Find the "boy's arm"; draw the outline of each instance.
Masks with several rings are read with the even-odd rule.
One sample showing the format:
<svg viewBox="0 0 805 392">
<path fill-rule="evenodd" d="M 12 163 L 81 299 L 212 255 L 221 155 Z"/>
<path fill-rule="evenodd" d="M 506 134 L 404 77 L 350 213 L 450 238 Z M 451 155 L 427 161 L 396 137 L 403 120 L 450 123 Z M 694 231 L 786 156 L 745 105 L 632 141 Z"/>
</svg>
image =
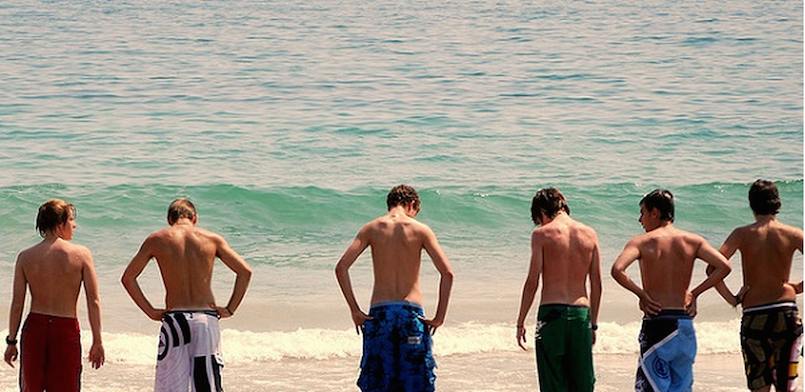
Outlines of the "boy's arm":
<svg viewBox="0 0 805 392">
<path fill-rule="evenodd" d="M 351 316 L 356 327 L 356 332 L 360 333 L 359 329 L 369 317 L 360 308 L 355 297 L 349 274 L 349 269 L 354 263 L 360 255 L 369 246 L 366 233 L 366 226 L 364 226 L 336 264 L 335 273 L 338 283 L 351 312 Z"/>
<path fill-rule="evenodd" d="M 717 283 L 713 286 L 715 289 L 725 301 L 733 307 L 737 307 L 742 301 L 742 296 L 747 290 L 745 286 L 741 288 L 738 294 L 733 294 L 729 288 L 723 280 Z M 706 272 L 709 275 L 715 271 L 714 267 L 708 265 Z"/>
<path fill-rule="evenodd" d="M 600 256 L 600 252 L 596 238 L 596 243 L 589 273 L 590 285 L 590 302 L 591 322 L 593 330 L 593 344 L 595 343 L 596 339 L 597 322 L 602 294 L 602 282 Z"/>
<path fill-rule="evenodd" d="M 438 303 L 436 313 L 432 319 L 425 319 L 424 322 L 431 328 L 431 334 L 434 334 L 437 328 L 443 324 L 445 320 L 453 283 L 454 275 L 448 260 L 440 246 L 434 233 L 428 228 L 425 229 L 425 236 L 424 247 L 440 275 Z"/>
<path fill-rule="evenodd" d="M 103 365 L 105 360 L 105 354 L 102 342 L 101 312 L 100 305 L 98 284 L 92 256 L 88 249 L 84 256 L 84 265 L 82 269 L 82 278 L 84 286 L 87 304 L 88 316 L 92 333 L 93 339 L 89 354 L 89 358 L 93 368 L 97 369 Z"/>
<path fill-rule="evenodd" d="M 128 293 L 137 306 L 151 319 L 157 321 L 161 321 L 166 309 L 155 309 L 146 297 L 137 281 L 137 279 L 153 256 L 153 254 L 150 250 L 150 238 L 145 240 L 137 254 L 133 257 L 122 276 L 121 282 Z"/>
<path fill-rule="evenodd" d="M 737 231 L 733 231 L 728 237 L 719 249 L 718 251 L 728 260 L 732 257 L 737 250 L 739 243 Z M 733 294 L 724 281 L 722 279 L 714 286 L 716 290 L 724 299 L 728 303 L 735 308 L 741 302 L 741 298 L 737 295 Z M 708 265 L 706 272 L 708 276 L 715 271 L 715 266 Z"/>
<path fill-rule="evenodd" d="M 705 280 L 689 292 L 686 309 L 691 316 L 695 316 L 696 312 L 696 300 L 703 292 L 719 283 L 723 283 L 723 279 L 731 272 L 731 268 L 726 257 L 714 248 L 701 237 L 696 256 L 706 262 L 712 269 Z"/>
<path fill-rule="evenodd" d="M 534 230 L 531 237 L 531 255 L 528 274 L 525 282 L 523 288 L 518 316 L 516 324 L 516 336 L 518 345 L 525 351 L 526 338 L 525 321 L 532 305 L 538 289 L 540 277 L 542 273 L 544 260 L 542 252 L 542 244 L 539 238 L 539 234 Z"/>
<path fill-rule="evenodd" d="M 227 242 L 222 237 L 218 237 L 217 252 L 217 257 L 231 270 L 237 275 L 234 284 L 232 293 L 226 306 L 222 308 L 215 305 L 211 304 L 221 318 L 231 317 L 240 305 L 245 295 L 249 285 L 252 274 L 251 268 L 241 256 L 229 246 Z"/>
<path fill-rule="evenodd" d="M 611 269 L 611 274 L 618 284 L 637 295 L 640 300 L 640 308 L 646 313 L 652 315 L 658 314 L 662 309 L 661 304 L 653 300 L 646 291 L 632 281 L 625 271 L 629 266 L 641 257 L 640 249 L 634 239 L 627 244 L 622 252 L 618 256 Z"/>
<path fill-rule="evenodd" d="M 803 231 L 795 227 L 795 240 L 796 248 L 801 254 L 803 251 Z M 790 285 L 794 288 L 796 294 L 803 294 L 803 279 L 798 282 Z"/>
<path fill-rule="evenodd" d="M 21 322 L 27 288 L 27 281 L 21 264 L 21 254 L 17 259 L 15 266 L 12 294 L 12 300 L 9 312 L 9 332 L 7 340 L 16 341 Z M 16 342 L 15 344 L 8 344 L 4 356 L 4 361 L 14 368 L 13 361 L 17 361 L 18 355 L 18 350 Z"/>
</svg>

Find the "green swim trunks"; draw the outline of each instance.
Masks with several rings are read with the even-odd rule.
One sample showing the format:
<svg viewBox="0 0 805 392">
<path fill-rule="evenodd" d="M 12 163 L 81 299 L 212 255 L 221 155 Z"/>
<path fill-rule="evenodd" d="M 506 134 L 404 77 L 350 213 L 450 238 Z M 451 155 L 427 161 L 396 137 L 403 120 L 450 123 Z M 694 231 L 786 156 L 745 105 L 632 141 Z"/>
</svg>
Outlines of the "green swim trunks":
<svg viewBox="0 0 805 392">
<path fill-rule="evenodd" d="M 558 304 L 541 305 L 538 312 L 535 339 L 537 366 L 540 390 L 544 391 L 593 392 L 595 379 L 593 368 L 592 351 L 592 328 L 588 307 Z"/>
</svg>

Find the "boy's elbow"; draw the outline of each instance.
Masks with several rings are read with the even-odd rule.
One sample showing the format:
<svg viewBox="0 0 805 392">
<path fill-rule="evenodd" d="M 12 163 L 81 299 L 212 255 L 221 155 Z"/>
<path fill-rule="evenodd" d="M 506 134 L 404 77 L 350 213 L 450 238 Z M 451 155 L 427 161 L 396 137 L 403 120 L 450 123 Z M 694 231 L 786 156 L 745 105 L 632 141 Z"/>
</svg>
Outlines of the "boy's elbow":
<svg viewBox="0 0 805 392">
<path fill-rule="evenodd" d="M 341 278 L 347 275 L 348 268 L 340 262 L 335 266 L 334 271 L 335 275 L 337 278 Z"/>
<path fill-rule="evenodd" d="M 134 290 L 136 290 L 137 285 L 138 287 L 137 280 L 137 276 L 133 274 L 124 273 L 120 281 L 126 291 L 130 293 Z"/>
<path fill-rule="evenodd" d="M 100 303 L 100 299 L 98 298 L 91 298 L 87 300 L 88 304 L 88 310 L 96 312 L 100 311 L 101 308 Z"/>
<path fill-rule="evenodd" d="M 253 274 L 253 271 L 251 267 L 247 265 L 242 268 L 238 273 L 239 276 L 248 281 L 250 280 Z"/>
<path fill-rule="evenodd" d="M 620 270 L 613 265 L 613 266 L 610 270 L 610 275 L 615 279 L 617 279 L 618 278 L 620 274 Z"/>
<path fill-rule="evenodd" d="M 611 275 L 612 277 L 619 285 L 624 286 L 629 280 L 628 275 L 622 270 L 618 268 L 614 267 L 611 270 Z"/>
<path fill-rule="evenodd" d="M 126 274 L 125 274 L 121 277 L 120 281 L 123 286 L 128 289 L 131 286 L 132 282 L 132 278 Z"/>
</svg>

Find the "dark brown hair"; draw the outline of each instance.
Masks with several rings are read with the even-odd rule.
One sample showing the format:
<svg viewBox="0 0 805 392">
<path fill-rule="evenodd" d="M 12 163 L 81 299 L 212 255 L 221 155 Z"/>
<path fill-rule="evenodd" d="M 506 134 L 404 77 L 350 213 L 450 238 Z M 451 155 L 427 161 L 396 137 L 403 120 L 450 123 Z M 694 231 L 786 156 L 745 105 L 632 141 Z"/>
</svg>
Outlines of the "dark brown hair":
<svg viewBox="0 0 805 392">
<path fill-rule="evenodd" d="M 414 188 L 408 185 L 402 184 L 391 189 L 387 197 L 387 206 L 390 211 L 394 206 L 406 205 L 412 202 L 414 203 L 414 207 L 418 212 L 421 206 L 421 202 L 418 194 Z"/>
<path fill-rule="evenodd" d="M 643 197 L 639 204 L 643 206 L 649 211 L 656 208 L 660 214 L 660 219 L 664 221 L 674 222 L 675 218 L 675 210 L 673 194 L 670 191 L 662 189 L 656 189 Z"/>
<path fill-rule="evenodd" d="M 552 218 L 556 216 L 561 211 L 565 211 L 569 216 L 570 212 L 570 209 L 566 199 L 562 193 L 558 189 L 550 187 L 538 190 L 532 199 L 531 212 L 532 221 L 536 224 L 540 224 L 541 213 L 544 213 L 547 217 Z"/>
<path fill-rule="evenodd" d="M 758 179 L 750 188 L 748 196 L 750 207 L 756 215 L 774 215 L 778 214 L 781 207 L 781 202 L 778 189 L 774 183 L 768 180 Z"/>
</svg>

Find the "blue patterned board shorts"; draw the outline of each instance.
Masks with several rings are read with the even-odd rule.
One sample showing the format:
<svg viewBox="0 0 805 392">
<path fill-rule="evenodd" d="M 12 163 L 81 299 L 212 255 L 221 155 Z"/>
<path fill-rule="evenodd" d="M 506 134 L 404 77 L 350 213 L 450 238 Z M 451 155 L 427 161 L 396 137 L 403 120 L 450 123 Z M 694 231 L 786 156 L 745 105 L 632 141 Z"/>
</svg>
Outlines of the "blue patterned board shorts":
<svg viewBox="0 0 805 392">
<path fill-rule="evenodd" d="M 697 349 L 697 343 L 692 318 L 683 310 L 662 310 L 658 315 L 644 318 L 639 338 L 640 350 L 639 366 L 636 375 L 635 392 L 691 392 L 693 383 L 693 366 Z"/>
<path fill-rule="evenodd" d="M 361 363 L 361 373 L 357 384 L 363 392 L 383 391 L 388 392 L 431 392 L 435 390 L 435 378 L 434 369 L 436 365 L 431 349 L 432 342 L 427 326 L 418 318 L 425 315 L 420 305 L 404 302 L 386 302 L 373 305 L 369 314 L 374 319 L 366 321 L 363 327 L 363 355 Z"/>
</svg>

